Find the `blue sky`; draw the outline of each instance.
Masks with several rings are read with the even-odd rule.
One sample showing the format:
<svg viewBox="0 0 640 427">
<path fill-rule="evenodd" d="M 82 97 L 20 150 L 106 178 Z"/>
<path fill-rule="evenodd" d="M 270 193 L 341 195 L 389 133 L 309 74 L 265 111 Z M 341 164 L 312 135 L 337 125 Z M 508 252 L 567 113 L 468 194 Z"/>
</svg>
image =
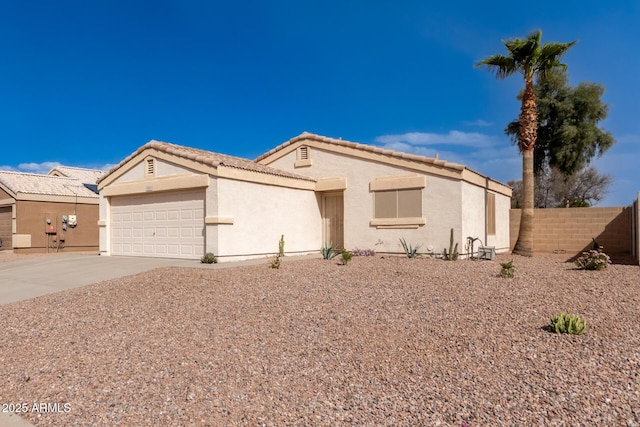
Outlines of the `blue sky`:
<svg viewBox="0 0 640 427">
<path fill-rule="evenodd" d="M 304 131 L 426 155 L 457 162 L 504 182 L 521 177 L 521 162 L 517 149 L 503 133 L 506 124 L 517 117 L 520 108 L 515 96 L 524 84 L 519 74 L 503 81 L 473 64 L 487 56 L 505 52 L 501 40 L 525 36 L 534 29 L 543 30 L 543 42 L 579 40 L 564 58 L 572 85 L 587 81 L 605 84 L 609 116 L 602 126 L 612 132 L 618 143 L 594 163 L 600 172 L 611 174 L 615 182 L 603 205 L 629 205 L 637 196 L 640 185 L 635 166 L 640 159 L 640 121 L 637 110 L 640 93 L 640 3 L 634 0 L 612 2 L 540 0 L 525 8 L 521 2 L 332 1 L 135 1 L 37 1 L 29 2 L 4 2 L 0 20 L 0 136 L 3 146 L 0 169 L 45 172 L 55 165 L 104 168 L 116 164 L 151 138 L 252 159 Z"/>
</svg>

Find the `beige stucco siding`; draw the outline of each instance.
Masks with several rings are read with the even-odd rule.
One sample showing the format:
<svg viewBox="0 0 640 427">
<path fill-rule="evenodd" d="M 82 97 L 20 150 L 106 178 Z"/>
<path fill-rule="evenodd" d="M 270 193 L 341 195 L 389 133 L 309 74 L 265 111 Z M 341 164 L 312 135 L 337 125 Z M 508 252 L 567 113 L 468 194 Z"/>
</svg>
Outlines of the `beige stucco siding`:
<svg viewBox="0 0 640 427">
<path fill-rule="evenodd" d="M 496 234 L 493 239 L 489 239 L 489 246 L 495 246 L 498 253 L 506 253 L 510 251 L 510 218 L 511 198 L 502 194 L 496 193 Z"/>
<path fill-rule="evenodd" d="M 321 221 L 317 198 L 313 191 L 274 186 L 227 179 L 217 179 L 218 217 L 232 219 L 232 224 L 216 224 L 219 244 L 219 251 L 215 254 L 221 258 L 240 259 L 255 256 L 266 256 L 278 253 L 278 245 L 281 235 L 285 235 L 285 253 L 314 253 L 319 251 L 321 244 Z"/>
<path fill-rule="evenodd" d="M 462 222 L 462 229 L 460 234 L 454 233 L 454 239 L 460 243 L 459 252 L 466 254 L 467 250 L 466 246 L 468 237 L 480 238 L 483 243 L 487 246 L 487 240 L 485 234 L 486 217 L 485 214 L 485 189 L 465 182 L 461 182 L 462 200 L 462 208 L 461 212 Z M 474 251 L 477 251 L 481 242 L 474 242 Z"/>
<path fill-rule="evenodd" d="M 119 182 L 121 183 L 123 182 L 127 182 L 140 180 L 144 179 L 144 166 L 142 162 L 138 162 L 138 163 L 132 166 L 127 170 L 117 177 L 117 179 L 111 183 Z"/>
<path fill-rule="evenodd" d="M 393 176 L 404 176 L 416 174 L 415 171 L 378 162 L 370 161 L 328 151 L 313 147 L 309 152 L 312 166 L 295 168 L 296 156 L 295 150 L 269 164 L 273 167 L 300 174 L 304 174 L 318 179 L 332 177 L 345 177 L 347 186 L 344 192 L 344 242 L 347 249 L 359 248 L 364 249 L 374 249 L 380 252 L 401 252 L 400 237 L 413 245 L 421 245 L 421 250 L 425 252 L 428 246 L 432 246 L 435 252 L 440 252 L 448 242 L 450 227 L 455 228 L 459 234 L 461 226 L 460 212 L 461 206 L 461 193 L 459 181 L 442 177 L 426 175 L 426 187 L 422 189 L 422 211 L 427 223 L 416 228 L 378 228 L 369 224 L 374 216 L 374 193 L 370 191 L 370 184 L 377 178 Z"/>
<path fill-rule="evenodd" d="M 509 251 L 509 220 L 510 198 L 502 194 L 464 182 L 462 184 L 462 234 L 455 238 L 460 241 L 462 249 L 466 252 L 465 246 L 467 242 L 467 237 L 480 238 L 484 245 L 495 247 L 498 253 Z M 486 217 L 485 191 L 495 195 L 495 221 L 496 231 L 494 235 L 486 233 L 487 215 Z M 481 242 L 474 242 L 474 251 L 477 251 Z"/>
</svg>

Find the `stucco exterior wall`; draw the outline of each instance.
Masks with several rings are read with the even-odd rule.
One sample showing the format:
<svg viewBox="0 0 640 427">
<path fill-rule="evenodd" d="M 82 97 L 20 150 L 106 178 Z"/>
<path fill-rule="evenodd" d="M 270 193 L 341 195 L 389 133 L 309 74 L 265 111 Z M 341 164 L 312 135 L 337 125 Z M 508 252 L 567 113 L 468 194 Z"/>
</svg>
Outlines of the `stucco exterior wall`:
<svg viewBox="0 0 640 427">
<path fill-rule="evenodd" d="M 510 198 L 498 193 L 493 192 L 489 190 L 488 192 L 494 194 L 495 200 L 495 220 L 496 232 L 494 235 L 486 233 L 486 225 L 487 221 L 486 212 L 485 189 L 462 181 L 462 217 L 463 231 L 460 237 L 461 247 L 466 254 L 467 237 L 480 238 L 485 245 L 495 247 L 497 253 L 509 252 L 509 220 Z M 479 242 L 474 242 L 474 252 L 477 253 Z"/>
<path fill-rule="evenodd" d="M 484 189 L 462 181 L 461 186 L 462 194 L 461 199 L 462 211 L 461 209 L 462 224 L 462 231 L 459 235 L 454 233 L 454 241 L 460 242 L 459 252 L 467 254 L 467 237 L 480 238 L 485 245 L 492 246 L 487 241 L 489 236 L 485 236 L 486 222 L 485 193 Z M 480 242 L 474 242 L 474 252 L 477 252 Z"/>
<path fill-rule="evenodd" d="M 384 229 L 371 226 L 370 222 L 374 216 L 374 194 L 370 189 L 370 183 L 377 178 L 391 176 L 403 176 L 415 174 L 415 171 L 332 152 L 314 147 L 310 147 L 309 152 L 312 166 L 295 168 L 296 154 L 294 150 L 268 165 L 287 171 L 316 178 L 341 177 L 346 178 L 347 187 L 344 191 L 344 243 L 346 248 L 374 249 L 379 252 L 403 252 L 398 239 L 403 238 L 412 245 L 421 245 L 421 251 L 427 251 L 428 247 L 432 247 L 434 252 L 439 253 L 449 243 L 449 230 L 453 227 L 457 236 L 461 234 L 461 187 L 459 181 L 442 177 L 427 175 L 426 186 L 422 191 L 422 211 L 427 223 L 416 228 L 400 228 Z"/>
<path fill-rule="evenodd" d="M 496 203 L 495 209 L 496 213 L 496 235 L 492 238 L 488 238 L 488 245 L 496 247 L 496 251 L 499 253 L 506 253 L 510 252 L 510 216 L 511 198 L 501 194 L 496 193 L 495 197 Z"/>
<path fill-rule="evenodd" d="M 243 259 L 251 257 L 274 255 L 278 253 L 278 242 L 284 234 L 286 254 L 314 253 L 319 251 L 321 244 L 321 220 L 317 197 L 313 191 L 280 187 L 227 179 L 217 179 L 218 217 L 233 218 L 233 224 L 217 224 L 218 250 L 215 254 L 223 261 Z"/>
<path fill-rule="evenodd" d="M 81 251 L 97 251 L 99 247 L 99 232 L 97 223 L 99 208 L 97 204 L 78 204 L 16 200 L 16 235 L 24 236 L 14 242 L 14 251 L 18 253 L 52 252 L 56 250 L 48 246 L 54 245 L 54 238 L 60 238 L 64 235 L 65 243 L 62 251 L 66 252 Z M 61 217 L 65 215 L 75 214 L 77 218 L 77 224 L 75 228 L 68 227 L 66 231 L 62 230 Z M 50 235 L 46 233 L 45 220 L 48 215 L 52 221 L 56 232 Z"/>
<path fill-rule="evenodd" d="M 209 179 L 209 185 L 205 190 L 205 218 L 210 217 L 219 217 L 218 200 L 218 179 L 210 176 Z M 225 224 L 206 224 L 206 219 L 205 222 L 205 253 L 209 252 L 219 255 L 219 227 L 228 226 Z"/>
<path fill-rule="evenodd" d="M 144 179 L 144 166 L 142 162 L 140 162 L 132 167 L 117 178 L 117 182 L 128 182 L 133 181 L 140 180 Z"/>
</svg>

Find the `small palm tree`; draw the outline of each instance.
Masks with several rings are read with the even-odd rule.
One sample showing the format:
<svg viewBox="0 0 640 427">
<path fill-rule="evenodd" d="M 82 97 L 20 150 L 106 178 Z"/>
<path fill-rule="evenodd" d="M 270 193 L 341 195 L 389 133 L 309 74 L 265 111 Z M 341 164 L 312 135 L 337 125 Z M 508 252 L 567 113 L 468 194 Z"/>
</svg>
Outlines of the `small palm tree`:
<svg viewBox="0 0 640 427">
<path fill-rule="evenodd" d="M 533 226 L 534 210 L 534 149 L 537 137 L 538 122 L 536 100 L 534 89 L 534 77 L 543 77 L 552 70 L 560 68 L 566 70 L 566 64 L 561 63 L 560 59 L 569 48 L 578 41 L 567 43 L 551 43 L 541 44 L 542 33 L 539 29 L 531 33 L 524 39 L 517 38 L 503 41 L 509 55 L 494 55 L 478 62 L 475 66 L 485 66 L 490 70 L 495 72 L 497 78 L 504 79 L 516 73 L 520 73 L 524 76 L 525 86 L 519 117 L 518 144 L 523 157 L 523 196 L 522 213 L 518 238 L 513 252 L 522 255 L 533 256 L 533 242 L 534 230 Z"/>
</svg>

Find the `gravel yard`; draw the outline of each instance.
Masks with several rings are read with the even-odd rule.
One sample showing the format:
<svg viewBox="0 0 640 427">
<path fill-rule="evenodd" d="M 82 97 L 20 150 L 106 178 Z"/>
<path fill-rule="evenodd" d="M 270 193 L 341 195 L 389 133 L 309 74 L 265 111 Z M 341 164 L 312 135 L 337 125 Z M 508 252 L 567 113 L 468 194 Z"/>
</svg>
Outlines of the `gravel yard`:
<svg viewBox="0 0 640 427">
<path fill-rule="evenodd" d="M 186 426 L 382 425 L 433 426 L 640 426 L 640 267 L 616 264 L 603 271 L 580 271 L 559 256 L 515 257 L 516 278 L 499 278 L 500 264 L 513 258 L 500 255 L 496 261 L 473 262 L 374 256 L 354 258 L 347 267 L 319 259 L 285 262 L 278 271 L 263 265 L 214 270 L 166 268 L 0 307 L 0 401 L 3 405 L 24 403 L 29 411 L 22 417 L 38 426 Z M 567 308 L 587 319 L 588 331 L 582 336 L 557 335 L 544 330 L 551 316 Z"/>
</svg>

